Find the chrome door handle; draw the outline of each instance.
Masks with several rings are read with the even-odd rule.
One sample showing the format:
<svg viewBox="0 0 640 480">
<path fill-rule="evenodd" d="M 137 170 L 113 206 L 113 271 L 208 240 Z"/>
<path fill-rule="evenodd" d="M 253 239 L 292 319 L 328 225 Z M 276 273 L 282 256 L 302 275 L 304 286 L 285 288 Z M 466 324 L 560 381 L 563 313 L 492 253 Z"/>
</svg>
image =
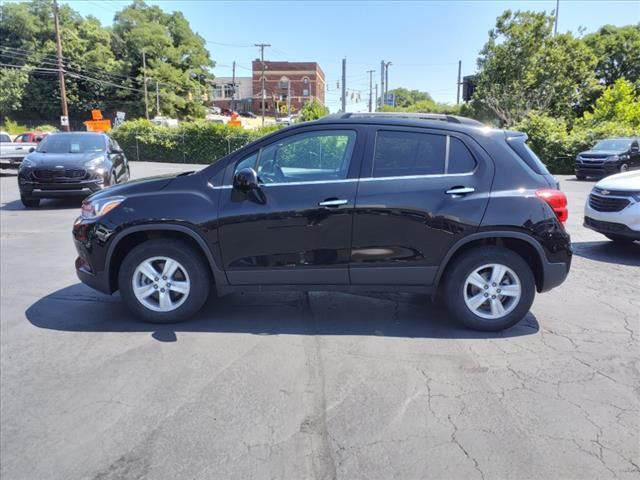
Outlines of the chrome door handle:
<svg viewBox="0 0 640 480">
<path fill-rule="evenodd" d="M 472 193 L 476 190 L 475 189 L 471 187 L 455 187 L 446 191 L 445 193 L 449 195 L 463 195 L 467 194 Z"/>
<path fill-rule="evenodd" d="M 347 204 L 349 200 L 343 199 L 329 199 L 331 200 L 326 200 L 319 203 L 318 205 L 321 206 L 331 207 L 335 207 Z"/>
</svg>

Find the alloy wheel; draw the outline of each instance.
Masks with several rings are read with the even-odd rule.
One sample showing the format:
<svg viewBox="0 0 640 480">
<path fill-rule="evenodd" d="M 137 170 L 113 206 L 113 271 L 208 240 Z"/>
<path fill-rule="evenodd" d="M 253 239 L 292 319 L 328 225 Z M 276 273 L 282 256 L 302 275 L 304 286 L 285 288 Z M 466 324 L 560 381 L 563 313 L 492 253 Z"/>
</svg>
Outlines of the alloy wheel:
<svg viewBox="0 0 640 480">
<path fill-rule="evenodd" d="M 145 260 L 138 265 L 134 272 L 132 280 L 133 293 L 138 301 L 148 309 L 158 312 L 170 312 L 181 306 L 187 300 L 191 287 L 189 276 L 185 268 L 173 258 L 162 256 L 157 256 Z"/>
<path fill-rule="evenodd" d="M 467 278 L 464 284 L 464 299 L 467 306 L 474 314 L 484 319 L 497 320 L 509 314 L 519 303 L 522 292 L 521 282 L 515 272 L 507 266 L 500 264 L 486 264 L 473 271 Z"/>
</svg>

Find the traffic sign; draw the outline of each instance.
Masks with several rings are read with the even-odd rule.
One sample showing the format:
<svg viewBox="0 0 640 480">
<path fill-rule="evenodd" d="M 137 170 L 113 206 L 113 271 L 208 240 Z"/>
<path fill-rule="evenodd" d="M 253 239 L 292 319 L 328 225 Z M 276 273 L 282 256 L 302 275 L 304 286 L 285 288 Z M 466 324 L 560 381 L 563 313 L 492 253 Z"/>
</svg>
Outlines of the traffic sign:
<svg viewBox="0 0 640 480">
<path fill-rule="evenodd" d="M 60 122 L 61 126 L 69 126 L 69 120 L 68 116 L 60 116 Z"/>
</svg>

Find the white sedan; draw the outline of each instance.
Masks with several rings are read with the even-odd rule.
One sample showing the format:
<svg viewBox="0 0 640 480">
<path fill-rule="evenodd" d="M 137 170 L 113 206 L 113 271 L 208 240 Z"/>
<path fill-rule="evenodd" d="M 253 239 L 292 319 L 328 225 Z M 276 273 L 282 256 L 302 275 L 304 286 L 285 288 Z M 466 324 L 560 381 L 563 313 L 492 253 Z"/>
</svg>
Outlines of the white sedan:
<svg viewBox="0 0 640 480">
<path fill-rule="evenodd" d="M 631 242 L 635 240 L 640 240 L 640 171 L 631 171 L 607 177 L 597 183 L 592 190 L 585 205 L 584 226 L 603 234 L 610 239 L 617 242 Z"/>
</svg>

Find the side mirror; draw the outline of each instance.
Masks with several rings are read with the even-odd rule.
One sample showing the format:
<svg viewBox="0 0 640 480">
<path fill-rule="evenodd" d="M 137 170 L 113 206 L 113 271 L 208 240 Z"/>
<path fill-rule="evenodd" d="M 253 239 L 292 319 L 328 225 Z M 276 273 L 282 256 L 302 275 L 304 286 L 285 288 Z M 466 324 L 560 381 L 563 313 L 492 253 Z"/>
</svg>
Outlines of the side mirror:
<svg viewBox="0 0 640 480">
<path fill-rule="evenodd" d="M 237 172 L 234 176 L 233 181 L 233 188 L 246 192 L 258 188 L 258 177 L 256 171 L 252 168 L 243 168 Z"/>
<path fill-rule="evenodd" d="M 640 151 L 640 147 L 636 145 L 635 145 L 631 147 L 630 150 L 631 153 L 638 153 Z"/>
<path fill-rule="evenodd" d="M 34 152 L 36 149 L 35 147 L 30 147 L 28 151 L 30 153 Z"/>
<path fill-rule="evenodd" d="M 122 150 L 116 149 L 111 149 L 109 153 L 112 154 L 121 154 L 122 152 Z"/>
</svg>

